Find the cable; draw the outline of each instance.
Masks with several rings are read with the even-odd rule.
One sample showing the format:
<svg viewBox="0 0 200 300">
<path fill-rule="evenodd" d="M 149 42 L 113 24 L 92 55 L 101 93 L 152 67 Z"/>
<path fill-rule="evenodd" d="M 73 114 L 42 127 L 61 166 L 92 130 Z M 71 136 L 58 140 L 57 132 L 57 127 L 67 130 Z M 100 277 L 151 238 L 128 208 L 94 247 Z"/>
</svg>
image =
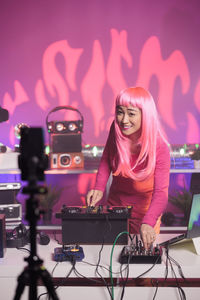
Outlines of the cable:
<svg viewBox="0 0 200 300">
<path fill-rule="evenodd" d="M 165 281 L 167 279 L 169 270 L 169 266 L 168 261 L 169 263 L 168 257 L 166 252 L 165 252 L 166 256 L 166 263 L 165 261 L 166 266 L 165 271 Z M 169 251 L 168 250 L 169 244 L 166 249 L 165 247 L 165 251 Z"/>
<path fill-rule="evenodd" d="M 93 264 L 89 262 L 83 260 L 80 262 L 78 263 L 83 263 L 93 266 L 97 267 L 96 266 L 98 265 L 94 264 Z M 119 274 L 124 271 L 128 268 L 127 267 L 126 265 L 124 269 L 123 268 L 121 272 L 120 271 L 118 272 L 111 272 L 114 274 Z M 110 271 L 109 268 L 108 268 L 104 266 L 99 264 L 98 266 L 103 269 L 108 270 L 106 271 Z"/>
<path fill-rule="evenodd" d="M 137 276 L 138 277 L 133 278 L 128 281 L 128 273 L 127 271 L 127 276 L 125 281 L 123 285 L 123 289 L 122 291 L 120 300 L 124 299 L 123 298 L 125 289 L 127 282 L 131 282 L 131 281 L 139 278 L 146 274 L 151 270 L 154 268 L 157 263 L 159 259 L 159 255 L 156 260 L 152 266 L 144 272 Z M 129 272 L 129 267 L 130 257 L 131 253 L 130 253 L 127 264 L 128 270 Z M 153 299 L 154 300 L 156 296 L 158 288 L 158 286 L 157 286 Z M 138 243 L 138 239 L 136 235 L 136 246 Z M 133 243 L 133 238 L 132 241 Z"/>
<path fill-rule="evenodd" d="M 159 255 L 156 260 L 152 266 L 144 272 L 138 276 L 133 279 L 137 279 L 141 277 L 146 274 L 154 268 L 158 261 L 159 257 Z"/>
<path fill-rule="evenodd" d="M 16 247 L 16 249 L 22 251 L 30 253 L 30 249 L 23 247 Z"/>
<path fill-rule="evenodd" d="M 186 296 L 184 291 L 182 287 L 180 285 L 178 281 L 178 279 L 176 275 L 175 271 L 173 267 L 172 262 L 178 266 L 178 269 L 179 273 L 184 280 L 185 280 L 185 278 L 183 274 L 183 272 L 180 266 L 174 259 L 169 256 L 169 247 L 167 247 L 166 250 L 166 254 L 167 260 L 169 263 L 171 268 L 172 274 L 173 274 L 176 281 L 176 283 L 178 290 L 179 295 L 181 300 L 186 300 Z M 168 277 L 164 278 L 167 279 L 167 278 Z"/>
<path fill-rule="evenodd" d="M 168 257 L 173 263 L 174 261 L 174 263 L 178 268 L 179 273 L 182 278 L 186 281 L 186 279 L 184 275 L 181 267 L 179 263 L 170 256 L 168 252 Z"/>
<path fill-rule="evenodd" d="M 123 284 L 120 300 L 122 300 L 123 299 L 126 285 L 128 281 L 129 273 L 129 265 L 131 257 L 131 253 L 129 253 L 129 255 L 127 265 L 125 269 L 123 271 L 122 269 L 122 265 L 121 263 L 120 270 L 121 278 L 123 282 Z M 131 240 L 130 246 L 134 245 L 133 244 L 133 241 L 135 237 L 136 239 L 136 243 L 138 243 L 138 239 L 136 235 L 134 234 L 132 239 Z M 125 281 L 123 278 L 122 272 L 126 270 L 127 272 Z"/>
<path fill-rule="evenodd" d="M 127 273 L 125 281 L 123 280 L 122 271 L 122 263 L 120 268 L 121 274 L 121 278 L 123 282 L 123 284 L 120 300 L 121 300 L 123 299 L 126 285 L 128 280 L 129 274 L 129 266 L 131 255 L 131 254 L 130 252 L 128 259 L 127 266 L 125 270 L 127 270 Z"/>
<path fill-rule="evenodd" d="M 52 278 L 53 276 L 53 274 L 55 270 L 59 263 L 60 262 L 56 262 L 56 263 L 51 273 Z"/>
<path fill-rule="evenodd" d="M 106 228 L 104 233 L 103 235 L 103 239 L 100 251 L 99 252 L 98 261 L 96 267 L 96 272 L 100 277 L 104 283 L 106 287 L 111 298 L 111 300 L 113 300 L 111 292 L 109 287 L 107 283 L 103 277 L 101 275 L 98 270 L 99 265 L 101 258 L 101 254 L 103 250 L 105 240 L 106 236 L 107 235 L 110 230 L 111 232 L 112 227 L 110 221 L 109 223 L 109 219 L 107 215 L 106 218 L 106 224 L 108 225 L 108 229 Z"/>
<path fill-rule="evenodd" d="M 77 277 L 85 278 L 86 279 L 92 282 L 99 284 L 101 282 L 95 279 L 89 278 L 80 273 L 76 268 L 74 268 L 74 272 Z"/>
<path fill-rule="evenodd" d="M 156 287 L 154 295 L 152 300 L 155 300 L 158 290 L 158 280 L 156 280 Z M 153 288 L 154 286 L 154 284 L 152 280 L 151 281 Z"/>
<path fill-rule="evenodd" d="M 110 258 L 110 269 L 109 267 L 110 271 L 111 287 L 112 299 L 114 300 L 114 289 L 112 273 L 112 260 L 113 256 L 114 248 L 118 239 L 121 235 L 125 234 L 129 235 L 129 236 L 132 241 L 132 238 L 129 232 L 125 231 L 124 231 L 120 233 L 119 233 L 115 239 L 115 240 L 112 247 Z"/>
<path fill-rule="evenodd" d="M 75 266 L 76 262 L 70 262 L 72 263 L 72 267 L 71 268 L 67 274 L 62 280 L 61 278 L 59 285 L 54 288 L 55 290 L 59 288 L 60 284 L 61 286 L 63 282 L 64 283 L 65 281 L 70 275 L 75 268 Z M 38 300 L 43 296 L 48 295 L 48 292 L 46 292 L 41 294 L 40 294 L 37 299 Z M 53 273 L 60 262 L 57 262 L 53 269 L 51 273 L 52 273 L 53 276 Z"/>
<path fill-rule="evenodd" d="M 55 242 L 56 241 L 58 245 L 62 245 L 62 243 L 59 243 L 61 242 L 57 239 L 56 234 L 56 232 L 54 230 L 53 234 Z"/>
</svg>

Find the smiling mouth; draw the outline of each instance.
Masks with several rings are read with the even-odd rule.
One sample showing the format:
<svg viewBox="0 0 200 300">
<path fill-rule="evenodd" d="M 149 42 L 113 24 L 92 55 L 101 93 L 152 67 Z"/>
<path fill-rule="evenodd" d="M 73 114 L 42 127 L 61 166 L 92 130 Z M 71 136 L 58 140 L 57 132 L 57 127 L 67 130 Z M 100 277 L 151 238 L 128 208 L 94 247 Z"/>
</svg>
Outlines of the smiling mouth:
<svg viewBox="0 0 200 300">
<path fill-rule="evenodd" d="M 122 130 L 127 130 L 131 128 L 133 127 L 131 126 L 125 126 L 121 125 Z"/>
</svg>

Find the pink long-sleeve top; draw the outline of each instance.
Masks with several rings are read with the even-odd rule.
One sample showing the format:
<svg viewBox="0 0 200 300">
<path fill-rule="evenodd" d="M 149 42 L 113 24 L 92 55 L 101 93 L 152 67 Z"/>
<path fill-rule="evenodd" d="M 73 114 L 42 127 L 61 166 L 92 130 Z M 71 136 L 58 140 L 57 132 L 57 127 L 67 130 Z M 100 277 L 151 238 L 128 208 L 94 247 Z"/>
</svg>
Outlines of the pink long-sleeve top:
<svg viewBox="0 0 200 300">
<path fill-rule="evenodd" d="M 169 174 L 170 166 L 170 154 L 169 149 L 165 142 L 160 137 L 157 139 L 156 156 L 156 164 L 154 174 L 147 179 L 140 181 L 136 181 L 130 178 L 124 177 L 120 175 L 113 177 L 107 201 L 108 204 L 112 206 L 123 206 L 132 205 L 132 210 L 129 222 L 129 233 L 139 233 L 141 224 L 147 224 L 155 228 L 155 232 L 159 233 L 161 216 L 166 207 L 168 200 Z M 104 191 L 111 172 L 115 172 L 113 165 L 113 158 L 116 151 L 116 147 L 114 139 L 114 129 L 112 125 L 105 147 L 97 174 L 95 189 Z M 133 163 L 136 158 L 133 154 Z"/>
</svg>

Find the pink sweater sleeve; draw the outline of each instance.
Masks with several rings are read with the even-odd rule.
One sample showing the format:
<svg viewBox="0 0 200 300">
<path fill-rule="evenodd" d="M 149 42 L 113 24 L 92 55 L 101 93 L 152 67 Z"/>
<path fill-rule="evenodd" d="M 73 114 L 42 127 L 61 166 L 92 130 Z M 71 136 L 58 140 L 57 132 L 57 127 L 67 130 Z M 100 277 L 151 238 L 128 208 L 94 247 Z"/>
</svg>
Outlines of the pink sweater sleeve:
<svg viewBox="0 0 200 300">
<path fill-rule="evenodd" d="M 104 191 L 109 177 L 112 169 L 111 170 L 111 165 L 110 156 L 111 158 L 110 152 L 114 151 L 113 148 L 113 140 L 114 124 L 112 124 L 111 127 L 107 141 L 104 149 L 103 153 L 98 170 L 97 176 L 96 179 L 95 189 L 99 190 Z M 113 155 L 112 156 L 113 158 Z"/>
<path fill-rule="evenodd" d="M 152 226 L 153 227 L 156 223 L 157 220 L 161 214 L 162 214 L 166 207 L 168 202 L 168 190 L 169 184 L 170 162 L 170 154 L 168 146 L 163 142 L 160 141 L 157 147 L 156 164 L 154 182 L 154 189 L 152 197 L 151 203 L 147 212 L 143 219 L 142 223 L 148 224 Z"/>
</svg>

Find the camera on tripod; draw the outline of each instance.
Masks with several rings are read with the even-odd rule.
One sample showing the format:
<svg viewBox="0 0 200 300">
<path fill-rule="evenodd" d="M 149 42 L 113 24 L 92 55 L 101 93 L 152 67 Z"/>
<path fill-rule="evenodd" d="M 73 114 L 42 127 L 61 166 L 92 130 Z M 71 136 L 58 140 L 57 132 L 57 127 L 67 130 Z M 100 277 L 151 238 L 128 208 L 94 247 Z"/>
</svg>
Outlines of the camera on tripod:
<svg viewBox="0 0 200 300">
<path fill-rule="evenodd" d="M 28 185 L 22 189 L 22 193 L 31 195 L 26 202 L 26 213 L 25 217 L 29 224 L 30 250 L 30 255 L 23 260 L 28 261 L 28 267 L 25 268 L 18 278 L 18 282 L 15 294 L 14 300 L 19 300 L 27 283 L 29 286 L 29 300 L 34 300 L 38 299 L 37 290 L 38 281 L 40 279 L 46 287 L 50 297 L 54 300 L 58 300 L 51 277 L 47 270 L 42 266 L 43 260 L 41 260 L 37 254 L 36 240 L 37 232 L 36 228 L 37 226 L 37 221 L 40 216 L 40 212 L 38 204 L 38 199 L 34 196 L 37 194 L 45 194 L 47 190 L 46 188 L 37 185 L 37 181 L 43 181 L 45 178 L 44 170 L 48 168 L 48 156 L 44 154 L 44 144 L 42 128 L 21 128 L 20 153 L 18 160 L 18 164 L 21 171 L 21 179 L 29 182 Z"/>
<path fill-rule="evenodd" d="M 43 132 L 42 128 L 37 127 L 33 128 L 25 127 L 21 129 L 20 151 L 20 155 L 18 157 L 18 164 L 21 171 L 21 179 L 27 181 L 32 180 L 30 179 L 34 176 L 36 181 L 43 181 L 45 176 L 44 177 L 44 172 L 48 167 L 48 156 L 44 154 L 44 145 Z"/>
<path fill-rule="evenodd" d="M 82 138 L 83 126 L 84 120 L 82 115 L 79 110 L 70 106 L 58 106 L 51 110 L 48 114 L 46 118 L 46 123 L 47 129 L 49 133 L 50 159 L 50 169 L 75 169 L 77 168 L 82 169 L 84 166 L 84 157 L 82 151 Z M 53 121 L 49 121 L 49 116 L 53 113 L 60 110 L 64 110 L 78 112 L 80 119 L 75 120 Z"/>
</svg>

